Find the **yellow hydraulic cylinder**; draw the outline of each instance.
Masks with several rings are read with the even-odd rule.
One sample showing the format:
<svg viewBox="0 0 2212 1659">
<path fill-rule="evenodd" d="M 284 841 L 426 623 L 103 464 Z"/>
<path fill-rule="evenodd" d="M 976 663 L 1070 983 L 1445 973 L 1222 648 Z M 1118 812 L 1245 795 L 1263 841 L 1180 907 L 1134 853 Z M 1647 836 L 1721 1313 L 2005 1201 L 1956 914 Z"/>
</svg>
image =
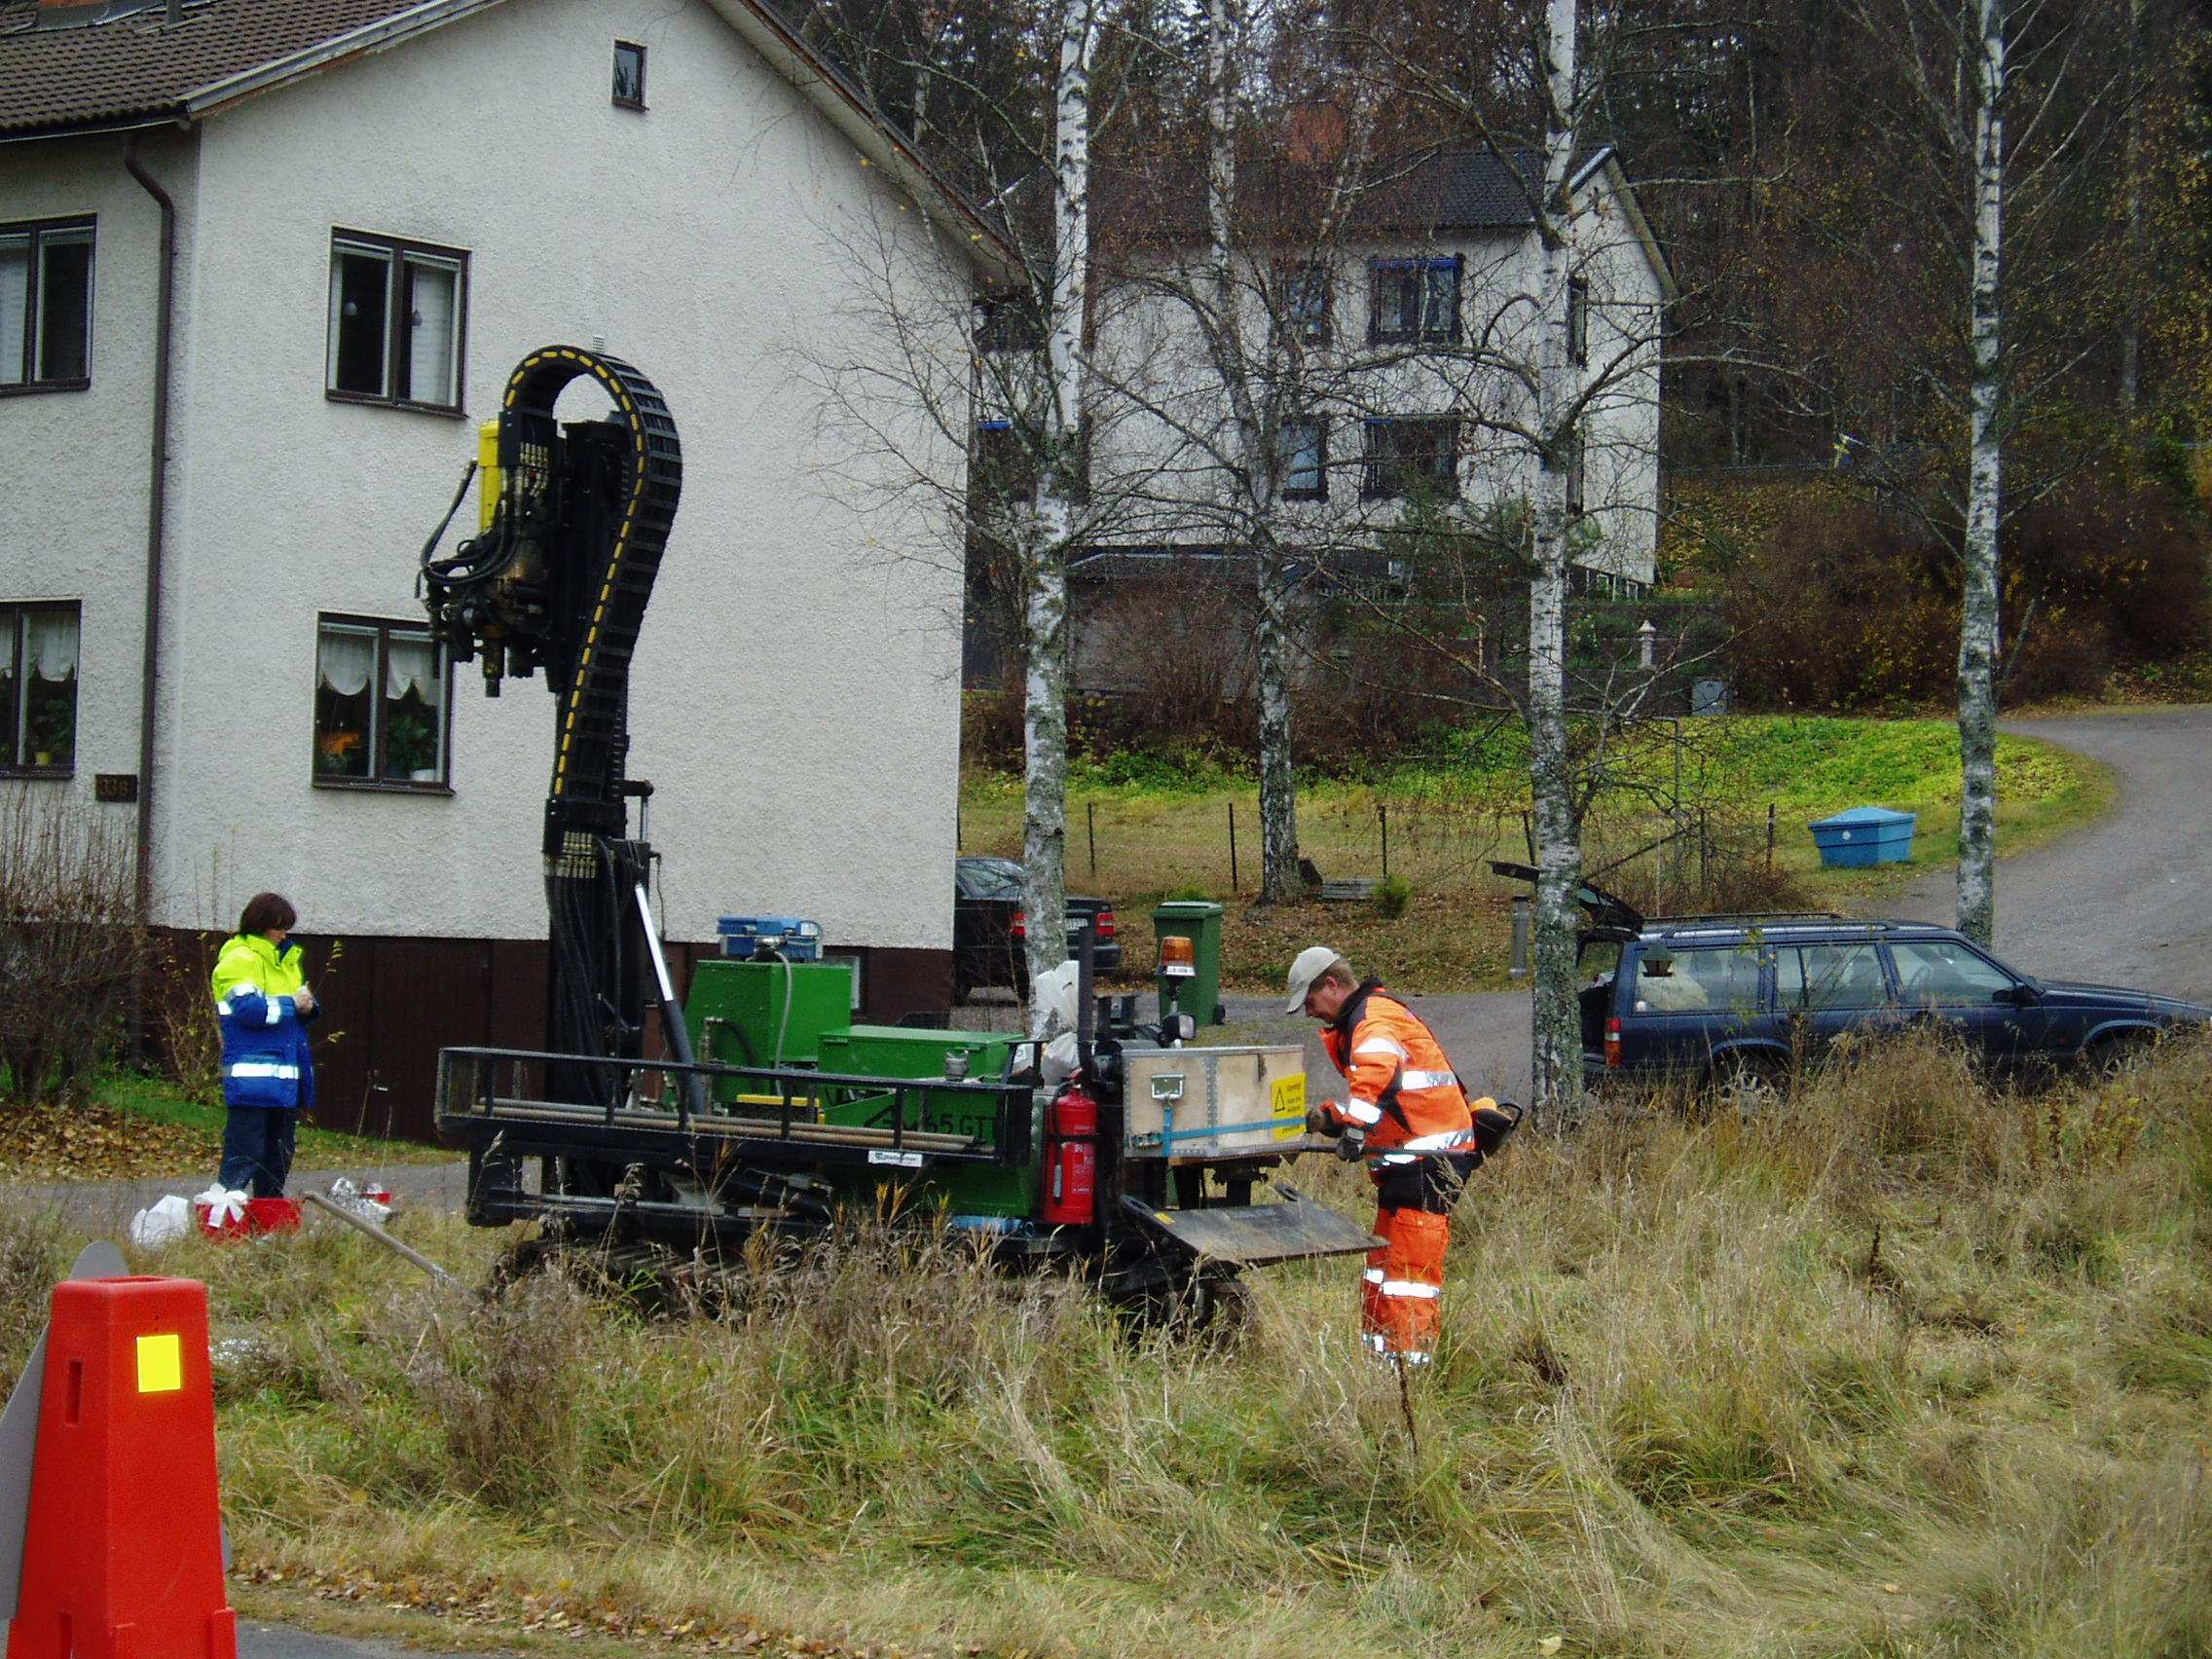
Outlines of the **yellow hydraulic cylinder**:
<svg viewBox="0 0 2212 1659">
<path fill-rule="evenodd" d="M 495 419 L 482 423 L 479 428 L 479 479 L 480 532 L 490 530 L 503 493 L 503 472 L 499 459 L 500 422 Z"/>
</svg>

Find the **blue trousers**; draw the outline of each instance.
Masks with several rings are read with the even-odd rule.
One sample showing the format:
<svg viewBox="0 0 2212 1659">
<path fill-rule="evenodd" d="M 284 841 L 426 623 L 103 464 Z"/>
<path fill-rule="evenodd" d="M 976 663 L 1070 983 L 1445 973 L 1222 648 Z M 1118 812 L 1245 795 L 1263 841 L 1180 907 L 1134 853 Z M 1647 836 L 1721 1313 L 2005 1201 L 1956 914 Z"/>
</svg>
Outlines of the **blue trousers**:
<svg viewBox="0 0 2212 1659">
<path fill-rule="evenodd" d="M 228 1110 L 219 1180 L 226 1189 L 247 1189 L 254 1198 L 281 1198 L 295 1151 L 298 1109 L 289 1107 L 266 1108 L 233 1105 Z"/>
</svg>

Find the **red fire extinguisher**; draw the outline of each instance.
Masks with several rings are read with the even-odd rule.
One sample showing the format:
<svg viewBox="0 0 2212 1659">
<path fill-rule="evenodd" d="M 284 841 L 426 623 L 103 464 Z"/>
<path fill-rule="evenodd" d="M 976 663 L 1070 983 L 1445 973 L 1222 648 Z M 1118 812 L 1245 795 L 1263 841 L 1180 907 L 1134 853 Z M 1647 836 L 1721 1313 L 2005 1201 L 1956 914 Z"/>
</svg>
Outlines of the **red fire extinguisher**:
<svg viewBox="0 0 2212 1659">
<path fill-rule="evenodd" d="M 1050 1225 L 1088 1225 L 1094 1220 L 1096 1203 L 1098 1103 L 1084 1090 L 1079 1078 L 1071 1080 L 1047 1110 L 1046 1188 L 1042 1218 Z"/>
</svg>

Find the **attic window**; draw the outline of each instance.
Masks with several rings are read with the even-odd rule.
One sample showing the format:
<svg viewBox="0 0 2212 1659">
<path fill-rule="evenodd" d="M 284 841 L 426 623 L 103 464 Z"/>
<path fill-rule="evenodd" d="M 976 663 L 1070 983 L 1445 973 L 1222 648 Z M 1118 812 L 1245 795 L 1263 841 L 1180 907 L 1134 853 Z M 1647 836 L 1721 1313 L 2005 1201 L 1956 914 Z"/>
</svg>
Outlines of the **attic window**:
<svg viewBox="0 0 2212 1659">
<path fill-rule="evenodd" d="M 612 70 L 612 102 L 616 107 L 645 110 L 645 69 L 646 48 L 641 44 L 617 40 L 614 44 Z"/>
</svg>

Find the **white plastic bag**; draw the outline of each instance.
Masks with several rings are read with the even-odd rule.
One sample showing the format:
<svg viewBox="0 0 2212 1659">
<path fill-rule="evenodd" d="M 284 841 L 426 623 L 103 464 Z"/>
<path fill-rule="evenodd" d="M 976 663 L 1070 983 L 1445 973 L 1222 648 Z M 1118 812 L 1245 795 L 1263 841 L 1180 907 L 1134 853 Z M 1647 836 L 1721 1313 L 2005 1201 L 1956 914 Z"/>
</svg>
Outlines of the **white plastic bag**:
<svg viewBox="0 0 2212 1659">
<path fill-rule="evenodd" d="M 191 1210 L 187 1198 L 170 1194 L 159 1199 L 155 1204 L 137 1211 L 129 1225 L 128 1235 L 133 1244 L 143 1247 L 152 1247 L 173 1242 L 186 1236 L 191 1227 Z"/>
<path fill-rule="evenodd" d="M 1079 1057 L 1077 1040 L 1080 968 L 1072 959 L 1036 977 L 1032 988 L 1033 1006 L 1045 1013 L 1044 1036 L 1048 1039 L 1041 1053 L 1041 1075 L 1047 1086 L 1056 1087 L 1076 1070 Z"/>
</svg>

